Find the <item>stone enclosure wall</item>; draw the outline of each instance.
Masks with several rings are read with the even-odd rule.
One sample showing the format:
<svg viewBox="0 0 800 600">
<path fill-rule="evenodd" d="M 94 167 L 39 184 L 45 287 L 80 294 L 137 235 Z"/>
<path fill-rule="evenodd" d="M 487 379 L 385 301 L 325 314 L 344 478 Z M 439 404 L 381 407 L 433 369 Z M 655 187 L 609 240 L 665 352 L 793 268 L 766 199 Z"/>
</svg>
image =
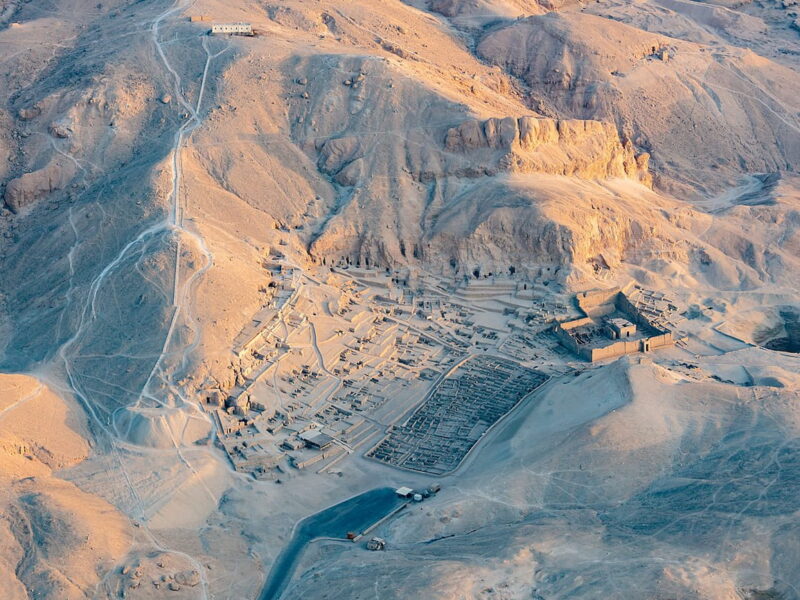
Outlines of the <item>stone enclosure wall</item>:
<svg viewBox="0 0 800 600">
<path fill-rule="evenodd" d="M 575 301 L 586 316 L 581 318 L 556 324 L 554 331 L 561 344 L 585 360 L 592 362 L 638 352 L 644 352 L 669 345 L 674 343 L 673 332 L 656 328 L 636 307 L 618 287 L 607 290 L 589 291 L 578 293 Z M 579 345 L 570 333 L 572 329 L 586 325 L 615 311 L 620 311 L 629 317 L 642 331 L 652 333 L 647 338 L 632 341 L 620 340 L 600 348 L 591 348 Z"/>
</svg>

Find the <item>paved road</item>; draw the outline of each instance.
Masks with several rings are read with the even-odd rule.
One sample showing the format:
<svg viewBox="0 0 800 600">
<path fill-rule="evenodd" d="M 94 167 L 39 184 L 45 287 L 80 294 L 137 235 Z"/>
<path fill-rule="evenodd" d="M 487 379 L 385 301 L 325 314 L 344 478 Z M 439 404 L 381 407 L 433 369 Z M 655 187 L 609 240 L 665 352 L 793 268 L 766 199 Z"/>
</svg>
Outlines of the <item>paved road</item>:
<svg viewBox="0 0 800 600">
<path fill-rule="evenodd" d="M 323 510 L 300 521 L 294 530 L 292 538 L 274 562 L 264 587 L 258 600 L 278 600 L 291 579 L 300 557 L 306 545 L 314 539 L 323 538 L 345 538 L 348 532 L 360 532 L 379 520 L 401 505 L 405 500 L 398 497 L 392 488 L 377 488 Z"/>
</svg>

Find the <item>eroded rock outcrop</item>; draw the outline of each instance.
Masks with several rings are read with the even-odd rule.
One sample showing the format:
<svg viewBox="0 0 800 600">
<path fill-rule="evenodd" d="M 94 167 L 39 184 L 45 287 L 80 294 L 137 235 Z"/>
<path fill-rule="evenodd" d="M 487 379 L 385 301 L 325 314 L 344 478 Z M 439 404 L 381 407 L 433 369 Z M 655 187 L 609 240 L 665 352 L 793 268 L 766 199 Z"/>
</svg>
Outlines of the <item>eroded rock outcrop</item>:
<svg viewBox="0 0 800 600">
<path fill-rule="evenodd" d="M 484 121 L 469 119 L 445 132 L 443 143 L 437 145 L 433 139 L 421 151 L 419 145 L 411 146 L 403 157 L 405 170 L 417 181 L 428 182 L 448 177 L 473 178 L 508 173 L 538 173 L 572 176 L 589 179 L 629 178 L 650 186 L 653 181 L 648 169 L 649 154 L 637 153 L 630 141 L 622 142 L 613 123 L 590 120 L 568 119 L 561 120 L 528 116 L 524 117 L 492 118 Z M 351 186 L 362 180 L 366 165 L 375 161 L 367 144 L 357 136 L 345 136 L 320 141 L 317 147 L 319 168 L 332 176 L 337 183 Z"/>
<path fill-rule="evenodd" d="M 522 14 L 540 14 L 547 11 L 556 10 L 567 4 L 571 4 L 571 0 L 430 0 L 429 5 L 430 10 L 441 14 L 447 17 L 465 17 L 473 19 L 488 19 L 500 17 L 516 17 Z"/>
<path fill-rule="evenodd" d="M 743 173 L 797 170 L 800 145 L 794 123 L 786 120 L 800 91 L 795 74 L 788 68 L 746 49 L 716 54 L 705 44 L 693 43 L 632 27 L 614 20 L 581 13 L 550 13 L 515 21 L 482 37 L 476 49 L 480 56 L 526 82 L 535 110 L 547 114 L 611 122 L 640 148 L 647 149 L 659 167 L 659 186 L 687 197 L 695 190 L 719 191 Z M 772 91 L 767 103 L 758 94 L 766 88 Z"/>
<path fill-rule="evenodd" d="M 537 172 L 560 175 L 572 175 L 585 178 L 600 179 L 619 177 L 636 179 L 647 185 L 651 185 L 651 177 L 648 171 L 648 155 L 644 153 L 637 155 L 630 141 L 622 142 L 613 124 L 591 120 L 561 120 L 531 117 L 493 119 L 482 122 L 471 120 L 449 130 L 445 139 L 445 150 L 469 155 L 488 164 L 494 163 L 497 170 L 518 173 L 532 173 Z M 493 158 L 487 151 L 496 151 Z"/>
<path fill-rule="evenodd" d="M 7 185 L 4 196 L 5 201 L 9 208 L 15 212 L 28 206 L 51 193 L 65 188 L 75 175 L 76 168 L 73 163 L 62 161 L 53 161 L 43 168 L 23 175 L 10 181 Z"/>
<path fill-rule="evenodd" d="M 70 122 L 66 120 L 54 121 L 56 122 L 51 123 L 48 130 L 51 135 L 56 138 L 63 139 L 69 138 L 73 132 L 72 127 Z"/>
<path fill-rule="evenodd" d="M 308 243 L 311 255 L 320 262 L 377 265 L 394 265 L 418 261 L 431 265 L 480 265 L 487 270 L 527 264 L 566 264 L 587 259 L 583 248 L 608 240 L 572 231 L 585 223 L 614 237 L 615 233 L 591 206 L 596 191 L 594 181 L 625 180 L 620 185 L 631 188 L 628 182 L 650 184 L 647 154 L 636 154 L 633 143 L 621 138 L 614 121 L 547 118 L 516 112 L 505 118 L 478 119 L 475 112 L 415 83 L 386 63 L 352 58 L 330 57 L 291 65 L 292 82 L 301 74 L 306 84 L 295 84 L 294 137 L 308 157 L 333 185 L 342 186 L 336 210 L 313 234 Z M 576 196 L 570 203 L 584 206 L 586 211 L 562 227 L 554 224 L 554 213 L 541 211 L 541 194 L 509 193 L 508 178 L 520 178 L 515 185 L 534 185 L 540 177 L 525 179 L 531 174 L 547 176 L 562 196 Z M 469 238 L 470 248 L 462 248 L 459 240 Z M 356 91 L 351 83 L 364 75 Z M 567 176 L 579 180 L 567 188 Z M 399 112 L 397 106 L 414 107 Z M 309 100 L 299 95 L 308 90 Z"/>
</svg>

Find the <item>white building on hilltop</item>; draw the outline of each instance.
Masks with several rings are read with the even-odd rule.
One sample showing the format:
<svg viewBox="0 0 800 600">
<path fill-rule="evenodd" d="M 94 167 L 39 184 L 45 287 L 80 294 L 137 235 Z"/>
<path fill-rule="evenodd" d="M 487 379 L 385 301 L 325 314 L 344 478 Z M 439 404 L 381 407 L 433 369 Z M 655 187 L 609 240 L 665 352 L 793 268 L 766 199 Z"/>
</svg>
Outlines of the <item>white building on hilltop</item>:
<svg viewBox="0 0 800 600">
<path fill-rule="evenodd" d="M 212 25 L 212 34 L 229 34 L 250 35 L 254 34 L 251 23 L 240 22 L 235 23 L 216 23 Z"/>
</svg>

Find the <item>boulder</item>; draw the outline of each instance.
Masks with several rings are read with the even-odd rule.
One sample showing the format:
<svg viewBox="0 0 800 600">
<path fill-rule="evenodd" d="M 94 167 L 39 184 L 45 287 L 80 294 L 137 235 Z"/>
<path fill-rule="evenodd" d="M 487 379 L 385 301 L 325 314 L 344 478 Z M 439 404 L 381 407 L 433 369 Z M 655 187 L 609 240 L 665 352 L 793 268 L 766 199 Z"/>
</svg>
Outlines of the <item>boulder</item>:
<svg viewBox="0 0 800 600">
<path fill-rule="evenodd" d="M 324 142 L 319 149 L 320 159 L 320 167 L 327 172 L 337 172 L 347 163 L 355 159 L 360 146 L 358 138 L 351 136 L 331 139 Z"/>
<path fill-rule="evenodd" d="M 49 129 L 50 134 L 54 137 L 62 139 L 65 139 L 70 137 L 72 133 L 71 124 L 67 121 L 57 121 L 50 124 Z"/>
<path fill-rule="evenodd" d="M 26 121 L 31 120 L 37 117 L 41 114 L 41 110 L 38 106 L 34 106 L 29 108 L 23 108 L 18 111 L 18 115 L 21 120 Z"/>
<path fill-rule="evenodd" d="M 12 211 L 17 212 L 53 192 L 65 188 L 74 177 L 76 168 L 71 162 L 53 161 L 44 168 L 23 175 L 10 181 L 6 187 L 4 197 L 5 202 Z"/>
<path fill-rule="evenodd" d="M 176 583 L 182 586 L 193 587 L 198 585 L 201 580 L 199 572 L 196 570 L 188 570 L 176 573 L 174 579 Z"/>
<path fill-rule="evenodd" d="M 335 180 L 340 184 L 346 186 L 353 186 L 365 177 L 365 162 L 363 158 L 358 158 L 347 165 L 335 176 Z"/>
</svg>

